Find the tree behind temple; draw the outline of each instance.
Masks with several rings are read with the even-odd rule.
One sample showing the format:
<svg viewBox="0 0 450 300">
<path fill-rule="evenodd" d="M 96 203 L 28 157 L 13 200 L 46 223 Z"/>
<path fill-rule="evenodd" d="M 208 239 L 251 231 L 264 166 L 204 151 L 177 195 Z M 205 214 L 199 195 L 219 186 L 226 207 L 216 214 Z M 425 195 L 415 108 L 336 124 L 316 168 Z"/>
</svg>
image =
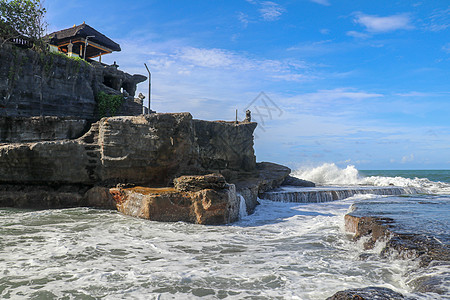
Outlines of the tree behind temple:
<svg viewBox="0 0 450 300">
<path fill-rule="evenodd" d="M 19 38 L 24 37 L 29 39 L 33 44 L 35 49 L 45 49 L 45 44 L 42 38 L 46 30 L 47 25 L 44 18 L 46 11 L 40 0 L 0 0 L 0 36 L 3 40 L 3 42 L 10 41 L 15 38 Z"/>
</svg>

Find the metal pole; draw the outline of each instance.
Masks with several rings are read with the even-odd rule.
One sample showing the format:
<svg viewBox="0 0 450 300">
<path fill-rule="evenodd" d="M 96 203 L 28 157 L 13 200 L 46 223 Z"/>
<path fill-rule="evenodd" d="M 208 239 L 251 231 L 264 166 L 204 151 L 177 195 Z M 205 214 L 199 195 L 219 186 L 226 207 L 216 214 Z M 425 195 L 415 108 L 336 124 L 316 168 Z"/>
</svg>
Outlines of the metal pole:
<svg viewBox="0 0 450 300">
<path fill-rule="evenodd" d="M 83 59 L 87 60 L 86 59 L 86 51 L 88 43 L 89 42 L 87 42 L 90 37 L 96 37 L 94 36 L 87 36 L 85 39 L 85 45 Z"/>
<path fill-rule="evenodd" d="M 146 64 L 145 62 L 144 64 L 149 74 L 149 83 L 148 100 L 148 114 L 150 114 L 151 108 L 149 107 L 151 107 L 150 103 L 151 105 L 151 73 L 149 69 Z"/>
</svg>

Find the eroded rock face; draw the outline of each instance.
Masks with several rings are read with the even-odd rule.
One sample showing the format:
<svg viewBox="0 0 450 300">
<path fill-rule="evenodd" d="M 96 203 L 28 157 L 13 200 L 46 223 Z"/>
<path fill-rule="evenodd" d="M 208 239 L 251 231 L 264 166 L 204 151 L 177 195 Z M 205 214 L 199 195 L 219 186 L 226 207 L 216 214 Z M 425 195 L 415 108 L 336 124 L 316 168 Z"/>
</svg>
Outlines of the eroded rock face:
<svg viewBox="0 0 450 300">
<path fill-rule="evenodd" d="M 326 299 L 329 300 L 395 300 L 406 299 L 403 295 L 392 290 L 387 288 L 379 287 L 365 287 L 367 288 L 351 289 L 347 290 L 338 292 L 332 296 Z"/>
</svg>

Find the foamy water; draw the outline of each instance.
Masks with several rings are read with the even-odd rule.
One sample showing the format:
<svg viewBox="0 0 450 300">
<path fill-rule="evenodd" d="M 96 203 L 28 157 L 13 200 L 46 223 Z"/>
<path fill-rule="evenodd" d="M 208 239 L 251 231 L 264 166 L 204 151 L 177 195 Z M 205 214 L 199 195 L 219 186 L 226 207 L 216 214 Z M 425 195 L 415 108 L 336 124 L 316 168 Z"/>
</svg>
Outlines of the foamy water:
<svg viewBox="0 0 450 300">
<path fill-rule="evenodd" d="M 427 270 L 417 269 L 416 262 L 394 258 L 381 259 L 378 254 L 383 245 L 379 245 L 369 252 L 362 250 L 361 242 L 355 243 L 344 230 L 344 216 L 355 201 L 376 199 L 384 196 L 368 195 L 359 195 L 342 201 L 308 204 L 274 202 L 263 200 L 252 215 L 247 216 L 242 212 L 240 221 L 230 226 L 206 226 L 183 223 L 161 223 L 124 216 L 116 212 L 83 208 L 39 211 L 8 209 L 0 209 L 0 299 L 89 299 L 93 298 L 114 299 L 235 299 L 251 298 L 272 299 L 325 299 L 340 290 L 370 286 L 387 287 L 403 294 L 421 299 L 442 299 L 442 295 L 413 293 L 412 281 L 423 272 L 429 275 L 430 271 L 440 276 L 447 271 L 445 266 L 436 266 Z M 359 257 L 364 253 L 365 260 Z"/>
<path fill-rule="evenodd" d="M 450 194 L 450 182 L 432 181 L 427 178 L 407 178 L 399 176 L 363 176 L 354 166 L 350 165 L 345 168 L 340 168 L 333 163 L 326 163 L 322 165 L 314 168 L 309 168 L 299 169 L 293 172 L 293 176 L 306 180 L 312 181 L 319 185 L 339 185 L 350 186 L 354 185 L 377 186 L 386 186 L 413 187 L 423 189 L 431 193 Z M 409 171 L 413 174 L 415 171 Z"/>
</svg>

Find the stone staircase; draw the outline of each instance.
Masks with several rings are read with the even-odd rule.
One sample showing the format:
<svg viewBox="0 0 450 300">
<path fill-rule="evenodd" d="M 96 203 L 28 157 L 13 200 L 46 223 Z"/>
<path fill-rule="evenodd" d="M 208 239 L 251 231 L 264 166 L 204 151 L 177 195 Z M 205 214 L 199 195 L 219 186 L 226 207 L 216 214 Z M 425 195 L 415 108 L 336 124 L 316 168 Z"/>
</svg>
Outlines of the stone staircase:
<svg viewBox="0 0 450 300">
<path fill-rule="evenodd" d="M 99 181 L 99 170 L 98 170 L 101 165 L 101 147 L 99 144 L 99 122 L 94 122 L 88 132 L 78 139 L 84 146 L 85 151 L 86 149 L 86 154 L 88 158 L 88 163 L 85 167 L 88 173 L 89 178 L 93 181 Z"/>
</svg>

